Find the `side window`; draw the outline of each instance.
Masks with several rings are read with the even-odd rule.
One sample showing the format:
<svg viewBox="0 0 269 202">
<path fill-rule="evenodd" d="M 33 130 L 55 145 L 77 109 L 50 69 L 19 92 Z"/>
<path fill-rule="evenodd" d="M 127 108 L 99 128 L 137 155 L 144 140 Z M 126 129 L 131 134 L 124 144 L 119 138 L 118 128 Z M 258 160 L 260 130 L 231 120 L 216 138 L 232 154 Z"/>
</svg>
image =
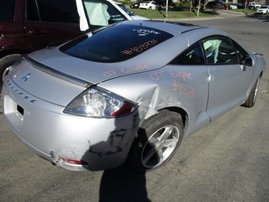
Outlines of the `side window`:
<svg viewBox="0 0 269 202">
<path fill-rule="evenodd" d="M 237 54 L 239 58 L 240 62 L 243 61 L 248 57 L 249 57 L 249 55 L 240 45 L 233 41 L 232 40 L 233 45 L 235 48 Z"/>
<path fill-rule="evenodd" d="M 38 13 L 36 5 L 35 0 L 27 0 L 26 3 L 26 20 L 31 21 L 39 21 Z"/>
<path fill-rule="evenodd" d="M 16 0 L 1 0 L 0 3 L 0 20 L 12 21 L 14 18 L 15 1 Z"/>
<path fill-rule="evenodd" d="M 190 47 L 174 59 L 170 64 L 185 65 L 201 65 L 205 64 L 204 61 L 204 57 L 201 48 L 200 43 L 197 43 Z"/>
<path fill-rule="evenodd" d="M 91 25 L 104 26 L 117 22 L 126 20 L 126 17 L 116 8 L 109 2 L 104 0 L 83 0 L 83 3 L 85 8 L 85 12 L 89 20 Z"/>
<path fill-rule="evenodd" d="M 72 23 L 77 23 L 79 22 L 79 18 L 78 14 L 75 0 L 37 0 L 38 4 L 37 4 L 39 11 L 40 19 L 41 21 L 52 22 Z"/>
<path fill-rule="evenodd" d="M 203 46 L 207 61 L 208 64 L 237 64 L 239 63 L 236 51 L 231 43 L 230 39 L 222 37 L 215 37 L 209 39 L 203 40 Z"/>
</svg>

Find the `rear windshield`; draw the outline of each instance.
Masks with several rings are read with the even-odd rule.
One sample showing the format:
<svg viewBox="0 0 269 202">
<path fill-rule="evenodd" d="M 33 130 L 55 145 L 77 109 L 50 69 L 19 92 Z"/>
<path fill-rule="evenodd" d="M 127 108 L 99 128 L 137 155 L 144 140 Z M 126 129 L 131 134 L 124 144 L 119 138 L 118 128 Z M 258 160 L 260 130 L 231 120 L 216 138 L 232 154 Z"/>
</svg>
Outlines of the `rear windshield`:
<svg viewBox="0 0 269 202">
<path fill-rule="evenodd" d="M 14 14 L 15 4 L 15 0 L 0 0 L 0 20 L 11 21 L 14 19 Z"/>
<path fill-rule="evenodd" d="M 85 35 L 70 42 L 64 45 L 60 49 L 61 51 L 71 56 L 91 61 L 102 62 L 117 62 L 127 60 L 136 56 L 150 49 L 159 44 L 172 37 L 172 35 L 166 32 L 152 28 L 143 26 L 134 25 L 118 24 L 119 25 L 114 25 L 108 28 L 101 29 L 95 32 Z"/>
</svg>

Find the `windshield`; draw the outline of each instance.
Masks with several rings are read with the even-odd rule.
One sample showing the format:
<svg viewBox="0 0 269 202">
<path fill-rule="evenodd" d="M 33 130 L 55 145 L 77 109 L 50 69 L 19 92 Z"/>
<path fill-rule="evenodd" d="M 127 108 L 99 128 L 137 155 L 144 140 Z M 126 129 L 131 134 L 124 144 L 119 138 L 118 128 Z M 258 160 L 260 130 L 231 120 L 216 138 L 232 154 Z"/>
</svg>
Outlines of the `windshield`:
<svg viewBox="0 0 269 202">
<path fill-rule="evenodd" d="M 89 34 L 76 39 L 60 47 L 60 51 L 71 56 L 91 61 L 102 62 L 117 62 L 126 60 L 134 57 L 146 51 L 172 37 L 172 35 L 166 32 L 152 28 L 142 26 L 134 25 L 118 24 L 105 28 L 104 28 Z"/>
</svg>

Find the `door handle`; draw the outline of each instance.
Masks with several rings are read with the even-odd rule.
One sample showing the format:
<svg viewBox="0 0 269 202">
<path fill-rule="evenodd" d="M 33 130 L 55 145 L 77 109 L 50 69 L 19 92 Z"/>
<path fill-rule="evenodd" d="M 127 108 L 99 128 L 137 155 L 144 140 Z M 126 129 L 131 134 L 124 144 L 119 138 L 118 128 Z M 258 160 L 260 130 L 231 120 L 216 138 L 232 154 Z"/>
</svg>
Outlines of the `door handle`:
<svg viewBox="0 0 269 202">
<path fill-rule="evenodd" d="M 35 30 L 33 31 L 28 31 L 28 34 L 31 35 L 39 36 L 43 36 L 47 34 L 48 33 L 42 30 Z"/>
<path fill-rule="evenodd" d="M 213 78 L 211 74 L 208 74 L 206 80 L 208 81 L 206 82 L 210 82 L 214 79 Z"/>
</svg>

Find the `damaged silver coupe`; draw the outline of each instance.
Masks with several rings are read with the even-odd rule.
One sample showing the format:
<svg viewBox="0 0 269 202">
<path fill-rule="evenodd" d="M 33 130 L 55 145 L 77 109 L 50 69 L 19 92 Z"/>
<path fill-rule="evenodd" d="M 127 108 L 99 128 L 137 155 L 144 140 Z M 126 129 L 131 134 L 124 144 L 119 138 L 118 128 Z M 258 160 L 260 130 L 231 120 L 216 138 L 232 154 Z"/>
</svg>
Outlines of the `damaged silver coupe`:
<svg viewBox="0 0 269 202">
<path fill-rule="evenodd" d="M 130 21 L 116 24 L 88 33 L 60 46 L 46 49 L 31 53 L 10 68 L 10 72 L 4 79 L 4 84 L 2 92 L 2 99 L 5 118 L 10 126 L 17 135 L 28 147 L 38 155 L 56 165 L 69 170 L 79 171 L 86 170 L 101 170 L 114 168 L 126 163 L 136 172 L 142 172 L 155 169 L 167 163 L 175 153 L 184 138 L 200 129 L 235 107 L 241 105 L 252 107 L 255 103 L 257 97 L 259 81 L 266 66 L 263 56 L 246 50 L 237 42 L 222 31 L 211 28 L 202 27 L 186 24 L 151 21 Z"/>
</svg>

